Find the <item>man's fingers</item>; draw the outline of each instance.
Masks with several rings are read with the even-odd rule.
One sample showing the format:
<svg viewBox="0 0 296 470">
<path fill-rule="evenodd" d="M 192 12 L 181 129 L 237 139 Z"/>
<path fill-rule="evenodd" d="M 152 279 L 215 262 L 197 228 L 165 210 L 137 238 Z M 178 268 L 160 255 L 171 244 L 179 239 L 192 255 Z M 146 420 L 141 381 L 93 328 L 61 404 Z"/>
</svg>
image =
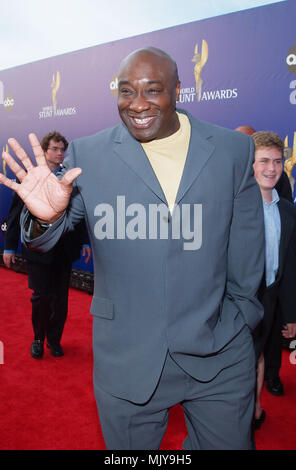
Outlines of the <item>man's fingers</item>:
<svg viewBox="0 0 296 470">
<path fill-rule="evenodd" d="M 9 179 L 7 177 L 0 173 L 0 183 L 4 184 L 4 185 L 13 190 L 17 192 L 19 186 L 16 182 Z"/>
<path fill-rule="evenodd" d="M 40 144 L 38 137 L 34 133 L 30 133 L 28 137 L 33 150 L 34 156 L 35 154 L 36 161 L 38 165 L 47 165 L 43 150 Z"/>
<path fill-rule="evenodd" d="M 12 138 L 8 138 L 8 143 L 10 147 L 24 166 L 26 170 L 30 170 L 33 166 L 33 164 L 30 158 L 23 148 L 21 146 L 16 139 Z"/>
<path fill-rule="evenodd" d="M 9 153 L 5 152 L 3 152 L 2 155 L 3 160 L 7 163 L 10 168 L 19 180 L 20 182 L 25 177 L 27 173 L 26 172 L 15 160 Z"/>
<path fill-rule="evenodd" d="M 63 177 L 61 181 L 65 186 L 71 186 L 74 181 L 82 172 L 81 168 L 77 168 L 70 169 Z"/>
</svg>

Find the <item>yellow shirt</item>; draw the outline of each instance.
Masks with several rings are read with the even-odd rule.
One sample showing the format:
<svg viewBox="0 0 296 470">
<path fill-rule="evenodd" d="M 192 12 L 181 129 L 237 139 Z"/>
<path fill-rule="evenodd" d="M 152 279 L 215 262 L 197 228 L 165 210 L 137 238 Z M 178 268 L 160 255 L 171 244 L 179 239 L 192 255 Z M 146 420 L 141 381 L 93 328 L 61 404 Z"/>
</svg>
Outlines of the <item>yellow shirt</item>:
<svg viewBox="0 0 296 470">
<path fill-rule="evenodd" d="M 179 130 L 170 136 L 166 138 L 156 140 L 146 143 L 142 143 L 143 148 L 157 177 L 165 196 L 171 213 L 172 213 L 177 194 L 186 160 L 190 140 L 191 128 L 190 122 L 188 118 L 185 114 L 177 113 L 180 124 Z"/>
</svg>

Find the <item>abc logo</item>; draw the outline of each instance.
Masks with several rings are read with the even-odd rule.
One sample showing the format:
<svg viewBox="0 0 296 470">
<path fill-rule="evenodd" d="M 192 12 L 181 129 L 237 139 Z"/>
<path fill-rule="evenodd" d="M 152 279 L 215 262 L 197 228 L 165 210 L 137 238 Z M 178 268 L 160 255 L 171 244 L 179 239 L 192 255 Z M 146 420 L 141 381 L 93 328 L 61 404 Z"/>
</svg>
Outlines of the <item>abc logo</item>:
<svg viewBox="0 0 296 470">
<path fill-rule="evenodd" d="M 288 69 L 291 73 L 296 74 L 296 45 L 295 45 L 291 47 L 286 58 L 286 62 Z"/>
<path fill-rule="evenodd" d="M 13 96 L 9 95 L 8 94 L 4 100 L 3 105 L 6 111 L 10 111 L 13 108 L 14 104 L 14 100 Z"/>
<path fill-rule="evenodd" d="M 117 74 L 111 78 L 110 85 L 110 90 L 113 96 L 117 97 L 118 93 L 118 79 Z"/>
<path fill-rule="evenodd" d="M 7 230 L 7 223 L 5 219 L 3 222 L 2 220 L 1 226 L 1 230 L 3 234 L 5 234 Z"/>
</svg>

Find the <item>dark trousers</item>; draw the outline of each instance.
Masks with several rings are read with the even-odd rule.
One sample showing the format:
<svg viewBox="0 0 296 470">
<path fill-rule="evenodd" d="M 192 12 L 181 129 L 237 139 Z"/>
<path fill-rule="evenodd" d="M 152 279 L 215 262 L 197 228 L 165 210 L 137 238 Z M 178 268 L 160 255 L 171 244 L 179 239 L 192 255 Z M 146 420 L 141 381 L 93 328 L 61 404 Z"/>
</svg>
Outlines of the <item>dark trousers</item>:
<svg viewBox="0 0 296 470">
<path fill-rule="evenodd" d="M 283 339 L 282 334 L 283 323 L 283 319 L 279 304 L 277 304 L 274 313 L 274 319 L 271 331 L 264 348 L 265 368 L 265 379 L 273 379 L 278 377 L 280 372 L 282 357 L 282 343 Z"/>
<path fill-rule="evenodd" d="M 32 307 L 32 321 L 34 333 L 34 338 L 44 341 L 46 337 L 51 345 L 56 345 L 60 343 L 67 316 L 68 306 L 68 292 L 72 265 L 66 257 L 61 252 L 57 252 L 53 257 L 52 262 L 48 264 L 28 261 L 28 272 L 29 288 L 33 290 L 31 299 Z"/>
<path fill-rule="evenodd" d="M 278 297 L 278 283 L 275 283 L 268 287 L 265 291 L 261 300 L 264 308 L 264 315 L 263 319 L 255 330 L 254 335 L 256 356 L 258 360 L 261 353 L 264 352 L 265 364 L 265 379 L 271 379 L 277 377 L 281 366 L 282 344 L 282 333 L 281 333 L 283 321 L 279 306 Z"/>
</svg>

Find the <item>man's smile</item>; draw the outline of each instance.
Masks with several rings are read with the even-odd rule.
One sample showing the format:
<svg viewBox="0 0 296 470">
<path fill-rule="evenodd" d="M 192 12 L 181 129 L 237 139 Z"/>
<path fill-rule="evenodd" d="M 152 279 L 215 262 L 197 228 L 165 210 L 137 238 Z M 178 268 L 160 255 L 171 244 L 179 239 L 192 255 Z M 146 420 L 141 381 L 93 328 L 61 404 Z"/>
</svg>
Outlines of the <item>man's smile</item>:
<svg viewBox="0 0 296 470">
<path fill-rule="evenodd" d="M 132 122 L 133 126 L 139 129 L 145 129 L 149 127 L 155 121 L 156 117 L 157 116 L 146 117 L 142 118 L 131 116 L 129 116 L 130 121 Z"/>
</svg>

